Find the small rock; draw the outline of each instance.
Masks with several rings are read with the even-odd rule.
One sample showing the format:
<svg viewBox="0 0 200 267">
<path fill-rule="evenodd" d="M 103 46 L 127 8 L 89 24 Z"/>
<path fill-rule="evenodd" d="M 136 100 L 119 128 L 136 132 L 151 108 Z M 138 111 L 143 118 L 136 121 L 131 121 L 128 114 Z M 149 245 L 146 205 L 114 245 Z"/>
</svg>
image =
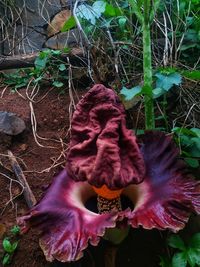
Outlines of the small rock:
<svg viewBox="0 0 200 267">
<path fill-rule="evenodd" d="M 2 111 L 0 111 L 0 133 L 1 133 L 9 135 L 17 135 L 21 133 L 25 130 L 26 126 L 25 127 L 25 122 L 15 114 L 10 112 Z"/>
<path fill-rule="evenodd" d="M 52 49 L 57 49 L 62 50 L 63 48 L 70 47 L 79 46 L 80 42 L 83 42 L 81 34 L 78 29 L 73 29 L 67 32 L 63 32 L 56 35 L 48 39 L 46 43 L 45 42 L 45 47 Z"/>
<path fill-rule="evenodd" d="M 28 145 L 27 144 L 24 144 L 20 145 L 20 150 L 22 151 L 26 151 L 28 147 Z"/>
</svg>

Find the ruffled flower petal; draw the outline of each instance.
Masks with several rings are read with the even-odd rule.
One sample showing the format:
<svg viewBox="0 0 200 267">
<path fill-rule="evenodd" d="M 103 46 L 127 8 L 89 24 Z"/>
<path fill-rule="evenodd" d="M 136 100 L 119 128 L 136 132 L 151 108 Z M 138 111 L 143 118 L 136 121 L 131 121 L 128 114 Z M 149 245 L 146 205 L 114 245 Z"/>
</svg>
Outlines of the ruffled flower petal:
<svg viewBox="0 0 200 267">
<path fill-rule="evenodd" d="M 138 227 L 141 226 L 146 229 L 153 229 L 151 228 L 163 229 L 167 228 L 175 232 L 183 228 L 188 220 L 191 212 L 200 213 L 200 182 L 192 179 L 186 171 L 184 163 L 177 158 L 179 152 L 169 136 L 165 136 L 165 134 L 160 132 L 148 132 L 142 139 L 142 145 L 141 150 L 145 161 L 146 171 L 144 182 L 138 185 L 127 188 L 127 193 L 136 205 L 132 213 L 128 215 L 130 224 L 134 227 Z"/>
<path fill-rule="evenodd" d="M 74 180 L 79 181 L 87 180 L 92 186 L 100 187 L 106 184 L 108 188 L 113 189 L 123 188 L 131 184 L 137 184 L 142 181 L 145 171 L 144 162 L 135 137 L 132 131 L 126 128 L 125 111 L 118 97 L 114 91 L 99 84 L 90 89 L 78 104 L 73 116 L 71 135 L 71 140 L 69 150 L 67 157 L 67 171 Z"/>
<path fill-rule="evenodd" d="M 106 228 L 110 228 L 115 227 L 115 222 L 118 216 L 116 212 L 100 215 L 92 212 L 85 208 L 84 204 L 88 198 L 94 194 L 90 185 L 86 182 L 74 182 L 67 174 L 66 170 L 64 170 L 56 177 L 55 177 L 52 184 L 40 202 L 30 210 L 28 214 L 18 219 L 18 222 L 22 227 L 23 232 L 27 231 L 31 227 L 35 227 L 41 231 L 40 245 L 48 261 L 52 261 L 56 259 L 62 262 L 78 260 L 83 254 L 83 250 L 87 247 L 89 242 L 93 245 L 97 245 L 99 241 L 100 237 L 104 235 Z"/>
</svg>

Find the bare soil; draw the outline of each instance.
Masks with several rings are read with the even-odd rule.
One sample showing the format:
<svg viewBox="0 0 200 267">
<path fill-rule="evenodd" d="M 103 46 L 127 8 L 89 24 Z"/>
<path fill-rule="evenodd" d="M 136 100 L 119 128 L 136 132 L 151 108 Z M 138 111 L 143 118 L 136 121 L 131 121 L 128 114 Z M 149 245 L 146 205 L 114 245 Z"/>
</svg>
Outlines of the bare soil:
<svg viewBox="0 0 200 267">
<path fill-rule="evenodd" d="M 20 95 L 17 93 L 13 93 L 8 89 L 4 91 L 1 88 L 0 95 L 0 110 L 14 112 L 24 120 L 26 124 L 26 129 L 24 133 L 17 137 L 12 138 L 11 142 L 1 144 L 0 149 L 0 213 L 0 227 L 6 230 L 0 230 L 0 236 L 1 240 L 6 236 L 10 236 L 10 230 L 16 223 L 16 218 L 26 213 L 28 208 L 22 195 L 18 196 L 21 191 L 21 187 L 14 181 L 15 177 L 12 172 L 7 155 L 7 149 L 10 149 L 17 158 L 23 170 L 29 184 L 37 200 L 39 200 L 55 174 L 65 166 L 65 155 L 69 138 L 69 109 L 71 99 L 67 90 L 62 95 L 57 89 L 53 90 L 45 89 L 40 90 L 34 98 L 33 107 L 34 112 L 37 123 L 37 138 L 34 138 L 31 122 L 31 115 L 30 102 L 26 95 L 31 93 L 24 89 L 19 91 Z M 165 233 L 157 231 L 147 231 L 140 229 L 130 230 L 130 233 L 126 240 L 119 246 L 116 258 L 116 267 L 159 267 L 159 256 L 165 252 Z M 109 250 L 112 250 L 109 244 L 103 240 L 98 247 L 90 247 L 86 250 L 84 258 L 77 263 L 69 263 L 65 264 L 57 263 L 47 263 L 39 246 L 37 233 L 32 230 L 19 238 L 19 245 L 10 265 L 13 267 L 32 267 L 65 266 L 98 267 L 104 267 L 104 257 L 109 257 Z M 78 97 L 74 97 L 76 102 L 84 94 L 85 90 L 78 90 Z M 0 256 L 2 260 L 3 252 L 2 245 L 0 245 Z"/>
</svg>

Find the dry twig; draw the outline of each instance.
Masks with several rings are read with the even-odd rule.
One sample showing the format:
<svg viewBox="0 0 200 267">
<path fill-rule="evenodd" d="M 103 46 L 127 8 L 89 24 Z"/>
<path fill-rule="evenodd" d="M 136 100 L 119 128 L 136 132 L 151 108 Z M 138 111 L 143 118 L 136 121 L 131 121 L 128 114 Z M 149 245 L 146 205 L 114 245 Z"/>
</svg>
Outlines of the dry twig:
<svg viewBox="0 0 200 267">
<path fill-rule="evenodd" d="M 8 153 L 11 164 L 13 171 L 14 172 L 16 177 L 23 186 L 24 187 L 23 194 L 27 204 L 29 208 L 30 208 L 36 204 L 36 200 L 34 195 L 28 183 L 24 174 L 15 157 L 11 151 L 8 151 Z"/>
</svg>

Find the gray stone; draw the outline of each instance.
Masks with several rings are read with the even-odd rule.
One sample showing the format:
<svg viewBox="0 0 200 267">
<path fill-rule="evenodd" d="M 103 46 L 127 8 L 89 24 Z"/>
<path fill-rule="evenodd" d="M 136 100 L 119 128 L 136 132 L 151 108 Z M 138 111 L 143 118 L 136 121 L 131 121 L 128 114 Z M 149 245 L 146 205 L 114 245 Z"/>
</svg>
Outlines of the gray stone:
<svg viewBox="0 0 200 267">
<path fill-rule="evenodd" d="M 26 128 L 25 123 L 22 119 L 17 116 L 16 114 L 4 111 L 0 111 L 0 133 L 3 134 L 13 135 L 17 135 L 23 132 L 25 129 Z"/>
<path fill-rule="evenodd" d="M 13 37 L 13 32 L 10 28 L 9 32 L 9 36 L 7 39 L 4 43 L 4 49 L 3 47 L 4 55 L 11 55 L 24 54 L 33 53 L 33 52 L 42 50 L 44 44 L 46 40 L 45 30 L 44 29 L 39 27 L 29 28 L 25 28 L 20 25 L 17 25 L 15 34 Z M 14 47 L 12 47 L 12 44 L 14 44 Z"/>
<path fill-rule="evenodd" d="M 23 0 L 15 0 L 15 5 L 20 11 L 21 9 L 21 19 L 25 25 L 33 27 L 34 26 L 44 26 L 44 25 L 49 23 L 52 16 L 53 16 L 60 11 L 62 7 L 60 3 L 60 0 Z"/>
</svg>

